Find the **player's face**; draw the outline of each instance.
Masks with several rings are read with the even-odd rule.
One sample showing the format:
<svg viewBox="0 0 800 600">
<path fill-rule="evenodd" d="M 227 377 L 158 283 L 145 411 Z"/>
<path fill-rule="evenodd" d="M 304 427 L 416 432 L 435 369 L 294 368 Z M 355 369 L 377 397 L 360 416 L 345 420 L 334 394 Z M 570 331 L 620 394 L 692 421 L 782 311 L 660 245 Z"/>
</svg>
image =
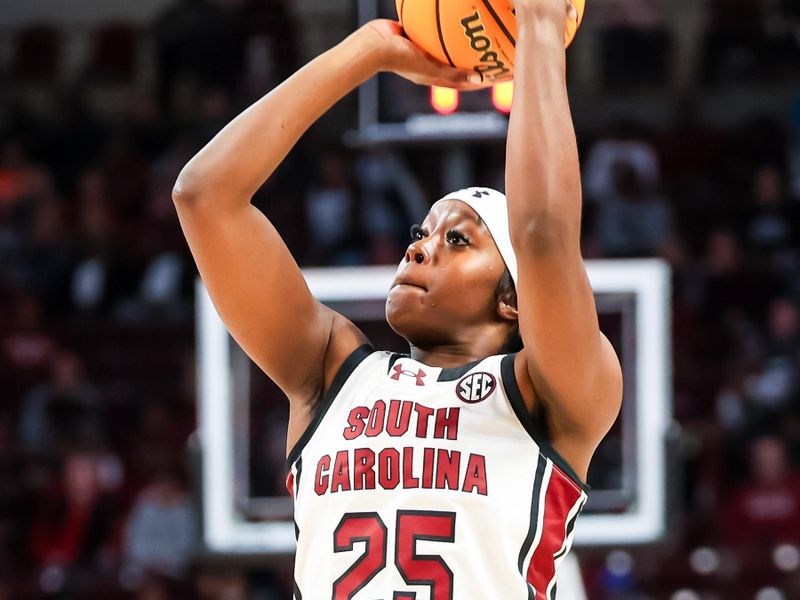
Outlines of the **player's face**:
<svg viewBox="0 0 800 600">
<path fill-rule="evenodd" d="M 387 298 L 386 317 L 391 327 L 415 346 L 423 348 L 442 344 L 466 343 L 483 328 L 497 324 L 496 288 L 505 269 L 505 264 L 488 230 L 471 207 L 457 199 L 437 203 L 419 226 L 412 227 L 412 238 L 398 269 Z"/>
</svg>

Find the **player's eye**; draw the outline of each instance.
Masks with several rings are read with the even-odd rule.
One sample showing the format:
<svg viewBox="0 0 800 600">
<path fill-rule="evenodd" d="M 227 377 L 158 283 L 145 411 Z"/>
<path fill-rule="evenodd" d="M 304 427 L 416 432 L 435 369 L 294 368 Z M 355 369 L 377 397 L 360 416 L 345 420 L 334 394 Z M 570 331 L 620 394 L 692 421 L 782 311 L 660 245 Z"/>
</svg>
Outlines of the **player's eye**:
<svg viewBox="0 0 800 600">
<path fill-rule="evenodd" d="M 410 236 L 412 240 L 420 240 L 424 238 L 426 234 L 422 228 L 419 224 L 413 224 L 410 229 Z"/>
<path fill-rule="evenodd" d="M 456 230 L 452 229 L 446 232 L 446 237 L 447 241 L 452 244 L 458 246 L 464 246 L 469 245 L 470 240 L 467 236 Z"/>
</svg>

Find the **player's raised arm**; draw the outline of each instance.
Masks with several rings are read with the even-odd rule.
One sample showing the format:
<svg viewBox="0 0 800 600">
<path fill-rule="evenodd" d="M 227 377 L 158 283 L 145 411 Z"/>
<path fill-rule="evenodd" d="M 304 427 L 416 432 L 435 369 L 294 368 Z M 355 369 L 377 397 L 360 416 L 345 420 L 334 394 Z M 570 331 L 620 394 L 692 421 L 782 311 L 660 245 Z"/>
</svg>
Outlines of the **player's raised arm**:
<svg viewBox="0 0 800 600">
<path fill-rule="evenodd" d="M 593 295 L 580 253 L 581 192 L 578 153 L 566 87 L 564 33 L 565 18 L 574 16 L 574 9 L 563 0 L 515 0 L 515 6 L 519 32 L 516 46 L 515 93 L 507 144 L 506 189 L 509 205 L 510 232 L 518 261 L 518 301 L 520 332 L 525 346 L 524 357 L 539 402 L 546 404 L 551 419 L 562 433 L 567 432 L 585 441 L 600 440 L 610 427 L 619 412 L 621 400 L 621 374 L 618 360 L 608 341 L 600 332 Z"/>
<path fill-rule="evenodd" d="M 420 83 L 466 87 L 467 74 L 434 62 L 400 35 L 399 25 L 388 21 L 374 21 L 364 26 L 340 44 L 316 58 L 275 89 L 239 115 L 211 140 L 183 169 L 172 191 L 180 222 L 202 278 L 227 328 L 250 357 L 292 398 L 313 398 L 320 390 L 332 353 L 342 359 L 364 339 L 347 320 L 322 306 L 311 296 L 299 269 L 274 227 L 251 203 L 252 196 L 277 167 L 307 128 L 338 100 L 380 70 L 394 70 Z"/>
</svg>

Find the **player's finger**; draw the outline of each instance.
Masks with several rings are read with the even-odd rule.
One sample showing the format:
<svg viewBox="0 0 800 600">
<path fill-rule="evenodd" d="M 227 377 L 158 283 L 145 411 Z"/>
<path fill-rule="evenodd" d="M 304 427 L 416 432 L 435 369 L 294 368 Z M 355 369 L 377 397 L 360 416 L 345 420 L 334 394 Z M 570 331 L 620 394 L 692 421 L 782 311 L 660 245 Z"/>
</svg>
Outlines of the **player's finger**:
<svg viewBox="0 0 800 600">
<path fill-rule="evenodd" d="M 416 63 L 416 70 L 427 79 L 434 79 L 448 81 L 455 85 L 459 85 L 464 83 L 481 84 L 483 80 L 479 74 L 472 70 L 454 68 L 448 65 L 444 64 L 409 41 L 405 49 L 413 55 L 413 58 L 408 57 Z"/>
<path fill-rule="evenodd" d="M 470 73 L 460 73 L 455 77 L 450 76 L 438 77 L 434 76 L 426 78 L 426 84 L 457 89 L 465 91 L 469 91 L 483 89 L 491 87 L 491 83 L 485 80 L 481 80 L 480 75 L 476 78 L 469 79 L 468 76 L 478 74 Z"/>
<path fill-rule="evenodd" d="M 429 83 L 432 85 L 454 89 L 461 91 L 476 91 L 490 87 L 486 84 L 475 84 L 467 82 L 465 83 L 454 83 L 443 80 L 440 80 Z"/>
<path fill-rule="evenodd" d="M 460 69 L 447 66 L 434 59 L 429 57 L 425 57 L 427 68 L 427 75 L 433 78 L 448 82 L 454 85 L 470 84 L 477 85 L 483 83 L 483 77 L 478 73 L 472 70 Z"/>
</svg>

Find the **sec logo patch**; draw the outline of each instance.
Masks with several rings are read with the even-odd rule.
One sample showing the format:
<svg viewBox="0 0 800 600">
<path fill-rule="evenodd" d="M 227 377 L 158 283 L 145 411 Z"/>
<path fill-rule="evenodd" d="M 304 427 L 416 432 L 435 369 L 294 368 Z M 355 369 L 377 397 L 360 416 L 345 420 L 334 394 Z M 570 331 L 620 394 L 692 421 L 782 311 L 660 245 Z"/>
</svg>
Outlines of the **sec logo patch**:
<svg viewBox="0 0 800 600">
<path fill-rule="evenodd" d="M 494 376 L 489 373 L 483 372 L 479 372 L 470 374 L 462 378 L 456 385 L 456 393 L 460 400 L 466 403 L 474 404 L 485 400 L 494 392 L 496 385 L 496 380 Z"/>
</svg>

